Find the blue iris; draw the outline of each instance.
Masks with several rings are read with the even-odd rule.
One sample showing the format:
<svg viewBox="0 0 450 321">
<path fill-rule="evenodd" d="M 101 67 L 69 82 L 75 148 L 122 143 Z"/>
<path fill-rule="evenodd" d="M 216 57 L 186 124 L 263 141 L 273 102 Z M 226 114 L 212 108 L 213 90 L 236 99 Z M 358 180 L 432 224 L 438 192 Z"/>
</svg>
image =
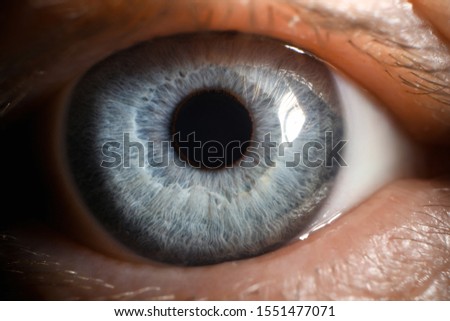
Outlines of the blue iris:
<svg viewBox="0 0 450 321">
<path fill-rule="evenodd" d="M 177 36 L 152 40 L 116 54 L 95 66 L 79 81 L 69 102 L 66 122 L 67 159 L 76 185 L 91 213 L 116 238 L 137 253 L 154 260 L 183 265 L 209 264 L 258 255 L 278 247 L 293 239 L 316 214 L 329 193 L 338 170 L 337 164 L 330 162 L 328 137 L 338 140 L 343 138 L 343 120 L 333 81 L 327 67 L 311 56 L 293 51 L 281 42 L 257 36 L 223 33 L 209 33 Z M 201 92 L 226 92 L 241 102 L 251 119 L 251 136 L 238 161 L 216 169 L 199 168 L 186 161 L 174 145 L 174 114 L 186 97 Z"/>
</svg>

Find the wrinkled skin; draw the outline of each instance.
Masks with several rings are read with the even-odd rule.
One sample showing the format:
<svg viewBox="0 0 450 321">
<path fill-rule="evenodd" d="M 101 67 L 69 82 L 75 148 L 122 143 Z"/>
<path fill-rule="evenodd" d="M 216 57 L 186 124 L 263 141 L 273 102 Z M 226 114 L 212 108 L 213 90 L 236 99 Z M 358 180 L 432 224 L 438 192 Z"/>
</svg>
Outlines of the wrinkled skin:
<svg viewBox="0 0 450 321">
<path fill-rule="evenodd" d="M 2 47 L 0 54 L 0 100 L 3 190 L 0 252 L 1 296 L 6 299 L 252 299 L 275 300 L 373 299 L 392 300 L 407 299 L 450 300 L 450 180 L 449 176 L 450 110 L 450 26 L 450 7 L 447 0 L 375 1 L 359 2 L 363 7 L 354 7 L 355 0 L 340 0 L 321 6 L 305 0 L 226 1 L 130 1 L 36 0 L 0 4 Z M 293 43 L 312 52 L 353 79 L 386 106 L 393 119 L 417 145 L 425 164 L 414 177 L 391 182 L 335 221 L 314 233 L 308 238 L 259 257 L 203 267 L 179 267 L 165 265 L 137 258 L 113 242 L 83 213 L 84 209 L 72 195 L 58 157 L 60 152 L 57 135 L 61 96 L 79 76 L 95 63 L 115 51 L 156 36 L 205 30 L 233 30 L 267 35 Z M 405 24 L 417 25 L 413 33 L 426 35 L 419 41 L 396 37 L 395 17 Z M 374 21 L 377 10 L 390 12 L 390 19 Z M 362 23 L 356 23 L 343 13 L 350 13 Z M 381 32 L 393 27 L 392 33 Z"/>
</svg>

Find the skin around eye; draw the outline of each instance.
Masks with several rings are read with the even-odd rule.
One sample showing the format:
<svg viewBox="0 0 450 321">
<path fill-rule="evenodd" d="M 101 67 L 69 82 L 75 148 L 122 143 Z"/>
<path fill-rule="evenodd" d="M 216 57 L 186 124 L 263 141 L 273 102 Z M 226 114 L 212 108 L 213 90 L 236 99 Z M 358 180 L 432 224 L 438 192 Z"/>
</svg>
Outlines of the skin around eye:
<svg viewBox="0 0 450 321">
<path fill-rule="evenodd" d="M 238 263 L 228 263 L 215 267 L 193 269 L 153 267 L 141 262 L 132 262 L 103 255 L 44 227 L 33 226 L 31 230 L 8 228 L 2 234 L 2 260 L 1 269 L 11 294 L 29 298 L 65 299 L 69 298 L 144 299 L 303 299 L 370 299 L 448 299 L 449 261 L 448 237 L 449 233 L 448 218 L 449 180 L 414 179 L 394 182 L 381 190 L 347 215 L 303 242 L 267 256 Z M 400 85 L 389 85 L 401 81 L 395 77 L 385 82 L 385 76 L 377 77 L 376 73 L 385 71 L 362 53 L 342 61 L 338 64 L 346 71 L 345 63 L 349 63 L 356 73 L 368 70 L 357 78 L 363 84 L 377 82 L 375 93 L 384 91 L 383 96 L 395 104 L 397 98 L 403 101 L 404 93 L 399 98 L 396 89 L 404 88 Z M 410 130 L 429 142 L 439 137 L 443 144 L 448 143 L 447 135 L 442 136 L 444 125 L 436 125 L 430 109 L 414 115 L 418 109 L 413 107 L 404 122 L 410 124 Z M 442 149 L 441 173 L 448 173 L 448 157 Z M 16 211 L 34 213 L 37 209 L 16 204 Z M 19 60 L 9 45 L 3 55 L 11 55 L 10 61 Z M 332 40 L 317 50 L 317 54 L 332 43 L 337 46 L 340 42 Z M 24 172 L 22 167 L 9 181 L 13 182 Z M 293 20 L 287 19 L 278 30 L 292 30 L 285 27 Z M 76 67 L 84 70 L 89 64 L 85 60 Z M 344 50 L 331 59 L 335 61 L 346 54 Z M 15 192 L 25 195 L 26 184 Z M 93 61 L 103 55 L 90 52 Z M 168 33 L 177 28 L 161 25 Z M 17 168 L 13 161 L 2 168 Z M 11 87 L 2 85 L 4 97 Z M 26 158 L 30 154 L 19 154 L 20 148 L 15 148 L 16 153 Z M 36 192 L 37 188 L 29 190 L 29 196 Z M 207 284 L 215 284 L 215 289 L 209 288 Z M 27 68 L 17 68 L 29 74 Z M 424 131 L 425 126 L 430 126 L 430 131 Z M 65 199 L 63 203 L 70 204 L 71 200 Z M 110 15 L 119 15 L 119 9 Z M 420 129 L 412 128 L 419 123 Z M 299 35 L 289 34 L 294 39 Z M 65 78 L 60 76 L 55 83 Z M 21 137 L 17 132 L 12 137 Z M 71 211 L 65 208 L 60 213 Z M 265 32 L 262 26 L 258 32 Z M 30 180 L 25 176 L 22 181 Z M 68 196 L 58 195 L 63 199 Z"/>
<path fill-rule="evenodd" d="M 421 0 L 412 0 L 411 2 L 414 4 L 418 12 L 422 14 L 426 19 L 430 20 L 441 35 L 441 36 L 445 38 L 447 42 L 450 41 L 449 17 L 450 13 L 450 6 L 447 0 L 431 0 L 427 1 Z"/>
<path fill-rule="evenodd" d="M 18 16 L 11 16 L 10 21 L 27 25 L 27 28 L 17 30 L 14 37 L 5 34 L 5 49 L 1 54 L 5 62 L 4 77 L 9 80 L 4 83 L 1 104 L 4 108 L 3 113 L 21 108 L 12 108 L 16 105 L 26 106 L 27 102 L 44 93 L 49 93 L 81 71 L 85 70 L 114 51 L 129 47 L 134 43 L 160 36 L 205 30 L 236 30 L 246 33 L 261 34 L 286 41 L 310 51 L 346 73 L 377 96 L 392 112 L 400 124 L 421 141 L 437 144 L 447 144 L 449 135 L 448 128 L 448 108 L 444 108 L 448 99 L 448 74 L 449 56 L 447 44 L 435 36 L 432 26 L 418 16 L 411 5 L 405 0 L 399 2 L 391 0 L 369 1 L 362 7 L 357 0 L 344 0 L 331 3 L 324 0 L 313 2 L 284 0 L 280 1 L 264 0 L 251 5 L 236 0 L 222 3 L 206 0 L 200 4 L 192 1 L 136 1 L 133 12 L 123 9 L 131 7 L 128 2 L 110 2 L 105 0 L 90 4 L 77 0 L 73 0 L 55 6 L 11 5 L 10 11 Z M 56 32 L 50 32 L 54 23 L 67 25 L 59 42 Z M 66 23 L 68 11 L 80 15 L 77 24 Z M 29 35 L 27 29 L 39 33 L 37 37 Z M 24 21 L 25 12 L 32 18 Z M 10 25 L 6 25 L 2 30 L 9 30 Z M 401 20 L 395 18 L 399 16 L 408 17 Z M 30 47 L 24 51 L 24 43 Z"/>
</svg>

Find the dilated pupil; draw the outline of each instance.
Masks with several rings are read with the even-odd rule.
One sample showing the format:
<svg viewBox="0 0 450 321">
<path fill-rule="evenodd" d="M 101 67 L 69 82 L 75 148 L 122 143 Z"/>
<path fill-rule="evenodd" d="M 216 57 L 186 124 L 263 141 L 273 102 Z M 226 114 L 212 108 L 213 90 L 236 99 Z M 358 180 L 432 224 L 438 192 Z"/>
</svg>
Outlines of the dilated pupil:
<svg viewBox="0 0 450 321">
<path fill-rule="evenodd" d="M 171 128 L 174 146 L 181 158 L 196 167 L 209 168 L 219 168 L 232 165 L 242 158 L 248 148 L 252 133 L 252 121 L 249 112 L 241 102 L 231 94 L 221 90 L 207 90 L 191 94 L 178 105 L 173 116 Z"/>
</svg>

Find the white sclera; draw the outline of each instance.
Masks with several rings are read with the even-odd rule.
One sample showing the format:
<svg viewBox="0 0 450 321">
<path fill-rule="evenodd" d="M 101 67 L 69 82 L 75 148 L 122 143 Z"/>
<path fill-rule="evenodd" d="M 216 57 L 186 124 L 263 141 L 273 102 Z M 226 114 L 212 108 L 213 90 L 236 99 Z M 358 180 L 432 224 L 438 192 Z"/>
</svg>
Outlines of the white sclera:
<svg viewBox="0 0 450 321">
<path fill-rule="evenodd" d="M 300 239 L 305 239 L 312 232 L 335 220 L 341 215 L 359 204 L 383 186 L 396 179 L 407 177 L 413 174 L 420 162 L 416 155 L 414 145 L 393 121 L 392 117 L 385 112 L 382 105 L 363 91 L 360 86 L 346 78 L 333 72 L 334 77 L 344 115 L 347 143 L 342 156 L 348 166 L 341 167 L 330 195 L 325 202 L 320 211 L 316 220 L 312 222 Z"/>
</svg>

